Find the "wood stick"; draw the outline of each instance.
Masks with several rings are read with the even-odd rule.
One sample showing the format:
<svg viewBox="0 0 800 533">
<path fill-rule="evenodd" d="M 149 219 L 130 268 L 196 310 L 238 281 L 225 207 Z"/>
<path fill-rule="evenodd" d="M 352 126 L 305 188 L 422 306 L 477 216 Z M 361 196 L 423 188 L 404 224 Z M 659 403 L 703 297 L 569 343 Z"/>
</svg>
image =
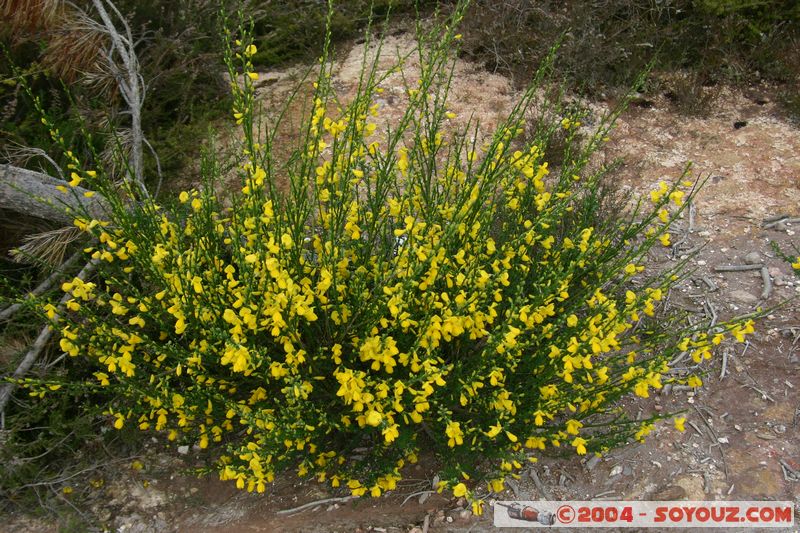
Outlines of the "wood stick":
<svg viewBox="0 0 800 533">
<path fill-rule="evenodd" d="M 298 506 L 298 507 L 282 510 L 277 511 L 276 514 L 281 515 L 291 514 L 302 511 L 306 509 L 330 503 L 339 503 L 346 502 L 354 498 L 354 496 L 347 496 L 343 497 L 336 497 L 323 499 L 314 501 Z"/>
<path fill-rule="evenodd" d="M 25 376 L 35 363 L 52 336 L 54 331 L 49 324 L 41 330 L 39 335 L 11 377 L 14 379 L 20 379 Z M 0 413 L 4 412 L 6 406 L 17 385 L 12 382 L 8 382 L 0 386 Z M 85 265 L 76 277 L 83 280 L 90 276 L 95 270 L 99 260 L 93 259 Z M 66 293 L 60 300 L 54 317 L 54 321 L 58 321 L 58 316 L 62 313 L 66 304 L 72 297 L 71 293 Z"/>
<path fill-rule="evenodd" d="M 46 279 L 26 295 L 29 298 L 39 296 L 51 288 L 53 284 L 63 276 L 65 271 L 81 257 L 82 252 L 80 251 L 75 253 L 50 274 Z M 20 302 L 11 305 L 0 311 L 0 322 L 9 320 L 18 310 L 22 308 L 24 303 Z"/>
<path fill-rule="evenodd" d="M 772 288 L 772 284 L 770 275 L 767 267 L 761 267 L 761 274 L 764 286 L 762 291 L 761 298 L 763 300 L 767 300 L 771 294 Z"/>
<path fill-rule="evenodd" d="M 752 265 L 723 265 L 715 267 L 714 266 L 714 270 L 718 272 L 729 272 L 740 271 L 759 270 L 765 266 L 762 264 L 754 264 Z"/>
</svg>

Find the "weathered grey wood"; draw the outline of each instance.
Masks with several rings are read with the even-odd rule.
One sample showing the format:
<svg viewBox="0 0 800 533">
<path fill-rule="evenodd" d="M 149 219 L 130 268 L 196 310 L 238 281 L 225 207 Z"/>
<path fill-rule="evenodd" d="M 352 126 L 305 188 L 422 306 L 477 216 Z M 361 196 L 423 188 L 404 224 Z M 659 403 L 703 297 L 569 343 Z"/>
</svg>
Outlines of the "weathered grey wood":
<svg viewBox="0 0 800 533">
<path fill-rule="evenodd" d="M 89 190 L 79 187 L 70 187 L 64 181 L 42 173 L 0 163 L 0 208 L 66 225 L 72 225 L 76 216 L 86 210 L 92 218 L 104 218 L 106 207 L 105 199 L 97 193 L 89 199 L 83 195 Z M 64 193 L 57 189 L 57 185 L 67 187 L 68 191 Z"/>
</svg>

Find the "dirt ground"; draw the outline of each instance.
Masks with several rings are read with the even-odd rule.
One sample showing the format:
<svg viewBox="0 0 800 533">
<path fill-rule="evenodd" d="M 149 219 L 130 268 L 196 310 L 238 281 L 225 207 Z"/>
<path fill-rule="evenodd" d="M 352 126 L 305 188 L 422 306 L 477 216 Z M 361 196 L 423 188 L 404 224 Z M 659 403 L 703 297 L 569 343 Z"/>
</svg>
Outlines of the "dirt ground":
<svg viewBox="0 0 800 533">
<path fill-rule="evenodd" d="M 624 159 L 617 173 L 621 186 L 646 193 L 661 180 L 679 177 L 687 161 L 693 161 L 692 174 L 708 180 L 689 215 L 677 229 L 672 249 L 661 248 L 649 258 L 653 264 L 665 264 L 703 246 L 689 264 L 695 269 L 690 279 L 670 295 L 667 304 L 689 311 L 692 320 L 723 319 L 764 308 L 769 310 L 747 344 L 723 346 L 708 368 L 705 384 L 698 392 L 672 389 L 636 405 L 643 414 L 686 409 L 686 432 L 678 433 L 669 423 L 658 427 L 645 442 L 614 451 L 600 459 L 542 459 L 502 494 L 491 496 L 496 500 L 523 499 L 791 500 L 800 506 L 800 441 L 797 434 L 800 405 L 800 314 L 796 298 L 800 281 L 771 247 L 773 242 L 789 252 L 792 244 L 800 246 L 800 219 L 764 223 L 765 219 L 800 216 L 800 129 L 778 114 L 770 86 L 739 90 L 712 86 L 709 110 L 703 117 L 681 115 L 666 96 L 637 100 L 619 121 L 613 137 L 601 157 Z M 126 469 L 100 489 L 92 510 L 111 530 L 133 532 L 167 531 L 252 532 L 284 531 L 325 532 L 493 531 L 491 506 L 482 517 L 473 517 L 463 502 L 429 493 L 432 471 L 421 464 L 410 468 L 401 487 L 384 498 L 319 503 L 294 514 L 277 514 L 282 510 L 339 496 L 318 483 L 286 479 L 277 482 L 261 496 L 238 492 L 231 484 L 180 473 L 203 462 L 196 450 L 166 451 L 155 442 L 140 471 Z M 510 81 L 460 61 L 456 68 L 451 108 L 463 121 L 471 112 L 491 129 L 517 96 Z M 280 98 L 296 71 L 266 73 L 259 97 L 267 103 Z M 353 89 L 353 72 L 363 50 L 357 44 L 343 60 L 334 84 L 345 93 Z M 389 78 L 381 105 L 385 120 L 391 121 L 404 87 L 397 78 Z M 749 263 L 765 266 L 765 271 L 717 272 L 716 267 Z M 404 50 L 411 43 L 408 35 L 391 36 L 384 47 Z M 13 524 L 10 531 L 49 529 L 47 524 L 28 521 Z M 590 102 L 593 112 L 601 113 L 607 103 Z M 763 273 L 768 274 L 771 291 L 765 292 Z"/>
</svg>

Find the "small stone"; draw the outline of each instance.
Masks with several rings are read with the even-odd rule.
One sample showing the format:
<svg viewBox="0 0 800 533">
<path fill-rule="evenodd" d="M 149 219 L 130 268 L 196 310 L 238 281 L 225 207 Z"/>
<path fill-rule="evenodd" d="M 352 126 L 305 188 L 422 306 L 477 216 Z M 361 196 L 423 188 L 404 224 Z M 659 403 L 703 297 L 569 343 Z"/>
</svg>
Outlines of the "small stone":
<svg viewBox="0 0 800 533">
<path fill-rule="evenodd" d="M 625 476 L 629 476 L 633 475 L 633 468 L 629 465 L 625 465 L 623 469 L 623 475 Z"/>
<path fill-rule="evenodd" d="M 623 466 L 621 465 L 617 465 L 612 468 L 612 469 L 610 473 L 610 477 L 614 477 L 620 475 L 623 471 Z"/>
<path fill-rule="evenodd" d="M 189 446 L 187 445 L 180 445 L 182 446 L 178 446 L 177 451 L 179 454 L 183 455 L 187 455 L 189 452 Z"/>
<path fill-rule="evenodd" d="M 753 265 L 758 264 L 762 262 L 760 254 L 754 251 L 749 253 L 744 257 L 744 261 L 746 264 Z"/>
<path fill-rule="evenodd" d="M 704 260 L 698 260 L 697 263 L 697 265 L 702 266 L 704 266 L 708 263 Z"/>
<path fill-rule="evenodd" d="M 586 469 L 591 471 L 592 470 L 601 462 L 602 458 L 596 455 L 595 455 L 590 458 L 590 459 L 586 461 L 585 465 Z"/>
<path fill-rule="evenodd" d="M 742 289 L 731 291 L 729 295 L 731 299 L 743 304 L 754 304 L 760 301 L 758 297 Z"/>
</svg>

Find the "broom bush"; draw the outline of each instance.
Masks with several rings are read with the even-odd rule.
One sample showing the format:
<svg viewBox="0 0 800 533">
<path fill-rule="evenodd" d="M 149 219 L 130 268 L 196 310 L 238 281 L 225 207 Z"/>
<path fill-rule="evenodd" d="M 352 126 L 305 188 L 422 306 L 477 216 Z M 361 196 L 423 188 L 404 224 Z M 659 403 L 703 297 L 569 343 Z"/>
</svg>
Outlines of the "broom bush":
<svg viewBox="0 0 800 533">
<path fill-rule="evenodd" d="M 609 114 L 589 134 L 579 135 L 581 116 L 540 98 L 553 62 L 552 53 L 508 117 L 485 143 L 478 144 L 474 124 L 455 129 L 447 102 L 462 4 L 445 24 L 426 31 L 419 25 L 420 82 L 407 85 L 402 118 L 383 129 L 376 125 L 382 109 L 376 102 L 386 76 L 366 54 L 356 96 L 348 103 L 339 100 L 332 87 L 327 44 L 299 145 L 286 162 L 273 156 L 278 120 L 261 126 L 254 99 L 254 46 L 247 31 L 226 32 L 227 61 L 233 92 L 233 117 L 243 130 L 236 161 L 221 161 L 206 152 L 200 168 L 206 182 L 165 206 L 105 180 L 102 169 L 87 170 L 75 159 L 72 180 L 105 194 L 112 208 L 106 221 L 79 216 L 74 223 L 97 240 L 86 252 L 99 263 L 92 281 L 72 280 L 61 288 L 72 296 L 62 317 L 48 304 L 43 308 L 61 334 L 60 348 L 78 363 L 96 368 L 88 382 L 26 383 L 41 395 L 56 387 L 104 390 L 108 423 L 118 429 L 132 425 L 175 442 L 198 445 L 212 453 L 220 477 L 250 491 L 264 491 L 269 481 L 290 470 L 360 495 L 378 496 L 397 487 L 405 465 L 425 451 L 438 458 L 440 488 L 471 499 L 475 513 L 482 511 L 476 481 L 488 481 L 490 490 L 501 491 L 504 479 L 552 449 L 583 456 L 646 437 L 660 416 L 638 420 L 627 415 L 622 399 L 647 396 L 669 381 L 701 386 L 699 375 L 671 372 L 668 362 L 685 351 L 699 364 L 726 335 L 740 339 L 753 328 L 750 322 L 725 323 L 708 332 L 661 308 L 669 289 L 686 275 L 685 261 L 666 269 L 644 268 L 649 251 L 670 245 L 670 231 L 698 188 L 684 176 L 619 209 L 609 209 L 605 170 L 590 170 L 590 158 L 606 139 L 619 110 Z M 563 163 L 552 169 L 544 159 L 550 137 L 566 133 Z M 234 167 L 241 183 L 230 196 L 217 192 L 223 172 Z M 523 131 L 535 110 L 540 110 L 541 127 L 525 140 Z"/>
</svg>

